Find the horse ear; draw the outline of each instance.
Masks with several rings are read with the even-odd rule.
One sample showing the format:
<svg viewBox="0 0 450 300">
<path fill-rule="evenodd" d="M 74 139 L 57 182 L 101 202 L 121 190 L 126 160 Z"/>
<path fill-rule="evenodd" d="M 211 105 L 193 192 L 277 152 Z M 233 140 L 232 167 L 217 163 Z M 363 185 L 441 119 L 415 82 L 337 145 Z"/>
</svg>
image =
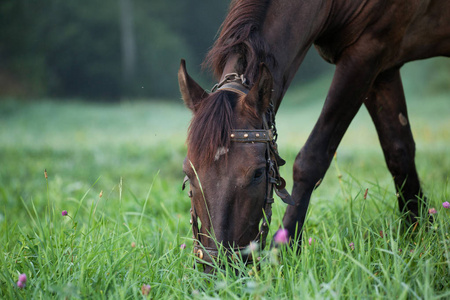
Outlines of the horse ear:
<svg viewBox="0 0 450 300">
<path fill-rule="evenodd" d="M 258 116 L 260 116 L 266 112 L 270 104 L 271 100 L 272 91 L 273 83 L 273 78 L 267 66 L 263 63 L 261 63 L 259 69 L 259 74 L 258 78 L 246 97 L 244 101 L 245 101 L 248 108 L 253 109 L 253 112 Z"/>
<path fill-rule="evenodd" d="M 189 76 L 186 70 L 186 64 L 184 59 L 182 59 L 180 65 L 178 76 L 179 86 L 182 97 L 187 107 L 195 113 L 197 107 L 201 100 L 209 94 Z"/>
</svg>

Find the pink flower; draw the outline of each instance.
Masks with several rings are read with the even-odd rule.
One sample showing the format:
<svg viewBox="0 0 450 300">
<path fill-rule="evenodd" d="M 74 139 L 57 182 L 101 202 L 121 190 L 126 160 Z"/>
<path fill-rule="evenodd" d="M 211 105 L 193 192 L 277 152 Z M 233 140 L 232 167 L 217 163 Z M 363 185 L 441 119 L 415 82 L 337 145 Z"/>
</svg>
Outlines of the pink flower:
<svg viewBox="0 0 450 300">
<path fill-rule="evenodd" d="M 436 214 L 437 212 L 435 208 L 430 208 L 428 212 L 430 213 L 428 214 Z"/>
<path fill-rule="evenodd" d="M 442 202 L 444 203 L 442 204 L 444 208 L 448 208 L 446 209 L 450 208 L 450 204 L 447 200 L 446 202 Z"/>
<path fill-rule="evenodd" d="M 354 250 L 355 246 L 354 248 L 354 244 L 352 241 L 349 245 L 350 249 L 353 250 Z"/>
<path fill-rule="evenodd" d="M 288 243 L 289 239 L 289 234 L 287 229 L 281 229 L 279 230 L 278 230 L 274 237 L 274 239 L 275 243 L 280 244 L 284 244 Z"/>
<path fill-rule="evenodd" d="M 186 244 L 184 243 L 180 245 L 180 249 L 183 250 L 186 248 Z"/>
<path fill-rule="evenodd" d="M 313 240 L 310 236 L 310 238 L 308 240 L 309 245 L 311 245 Z"/>
<path fill-rule="evenodd" d="M 149 285 L 144 285 L 141 287 L 141 291 L 144 296 L 145 296 L 149 295 L 151 288 L 151 286 Z"/>
<path fill-rule="evenodd" d="M 17 283 L 18 288 L 23 289 L 25 286 L 25 282 L 23 282 L 19 280 Z"/>
<path fill-rule="evenodd" d="M 69 214 L 68 213 L 66 210 L 63 210 L 61 214 L 63 215 L 61 216 L 65 216 Z"/>
<path fill-rule="evenodd" d="M 27 278 L 26 274 L 21 274 L 19 277 L 19 281 L 25 284 L 27 280 Z"/>
</svg>

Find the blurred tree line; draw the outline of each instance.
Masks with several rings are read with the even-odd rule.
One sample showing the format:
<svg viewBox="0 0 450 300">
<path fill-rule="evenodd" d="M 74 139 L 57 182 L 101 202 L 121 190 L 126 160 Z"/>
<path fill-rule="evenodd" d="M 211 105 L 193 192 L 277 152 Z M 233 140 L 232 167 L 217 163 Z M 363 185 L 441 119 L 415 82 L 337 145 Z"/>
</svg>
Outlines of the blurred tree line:
<svg viewBox="0 0 450 300">
<path fill-rule="evenodd" d="M 207 87 L 212 84 L 210 74 L 201 71 L 200 65 L 213 42 L 227 11 L 229 1 L 219 0 L 198 1 L 190 0 L 92 0 L 86 1 L 64 0 L 0 0 L 0 96 L 27 97 L 85 98 L 111 100 L 127 97 L 179 97 L 177 81 L 177 72 L 181 57 L 186 59 L 190 73 Z"/>
<path fill-rule="evenodd" d="M 210 74 L 201 71 L 200 65 L 209 49 L 212 45 L 227 11 L 229 1 L 219 0 L 198 1 L 190 0 L 91 0 L 87 1 L 63 0 L 0 0 L 0 96 L 29 97 L 80 98 L 107 100 L 125 98 L 162 97 L 179 98 L 177 72 L 181 58 L 186 58 L 189 71 L 203 86 L 208 87 L 213 84 Z M 297 77 L 312 78 L 331 68 L 313 51 L 305 60 Z"/>
</svg>

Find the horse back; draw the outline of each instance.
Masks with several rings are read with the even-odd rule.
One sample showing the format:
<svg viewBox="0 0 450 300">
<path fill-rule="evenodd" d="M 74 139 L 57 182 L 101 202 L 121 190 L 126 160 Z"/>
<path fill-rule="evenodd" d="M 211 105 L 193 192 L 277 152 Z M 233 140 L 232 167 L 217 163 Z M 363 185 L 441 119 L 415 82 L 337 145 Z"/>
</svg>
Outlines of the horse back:
<svg viewBox="0 0 450 300">
<path fill-rule="evenodd" d="M 437 56 L 450 56 L 450 0 L 383 0 L 367 1 L 361 0 L 354 9 L 354 14 L 350 17 L 340 12 L 339 5 L 335 5 L 328 28 L 318 38 L 315 42 L 316 47 L 323 58 L 332 63 L 338 63 L 343 54 L 363 56 L 369 58 L 379 56 L 386 62 L 386 69 L 395 65 L 401 65 L 409 61 Z"/>
</svg>

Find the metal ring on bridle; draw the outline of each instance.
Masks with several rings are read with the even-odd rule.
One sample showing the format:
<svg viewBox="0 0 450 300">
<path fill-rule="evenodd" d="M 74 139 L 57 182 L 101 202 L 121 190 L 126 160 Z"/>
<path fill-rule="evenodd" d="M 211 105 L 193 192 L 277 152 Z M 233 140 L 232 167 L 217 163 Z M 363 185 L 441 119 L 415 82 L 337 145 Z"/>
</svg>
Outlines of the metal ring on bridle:
<svg viewBox="0 0 450 300">
<path fill-rule="evenodd" d="M 249 87 L 247 79 L 243 75 L 239 75 L 236 73 L 230 73 L 225 75 L 223 80 L 216 84 L 212 87 L 211 92 L 215 92 L 216 90 L 223 89 L 222 87 L 227 84 L 230 83 L 236 83 L 238 84 L 247 90 L 247 92 L 243 91 L 239 88 L 237 90 L 246 94 L 247 94 Z"/>
</svg>

